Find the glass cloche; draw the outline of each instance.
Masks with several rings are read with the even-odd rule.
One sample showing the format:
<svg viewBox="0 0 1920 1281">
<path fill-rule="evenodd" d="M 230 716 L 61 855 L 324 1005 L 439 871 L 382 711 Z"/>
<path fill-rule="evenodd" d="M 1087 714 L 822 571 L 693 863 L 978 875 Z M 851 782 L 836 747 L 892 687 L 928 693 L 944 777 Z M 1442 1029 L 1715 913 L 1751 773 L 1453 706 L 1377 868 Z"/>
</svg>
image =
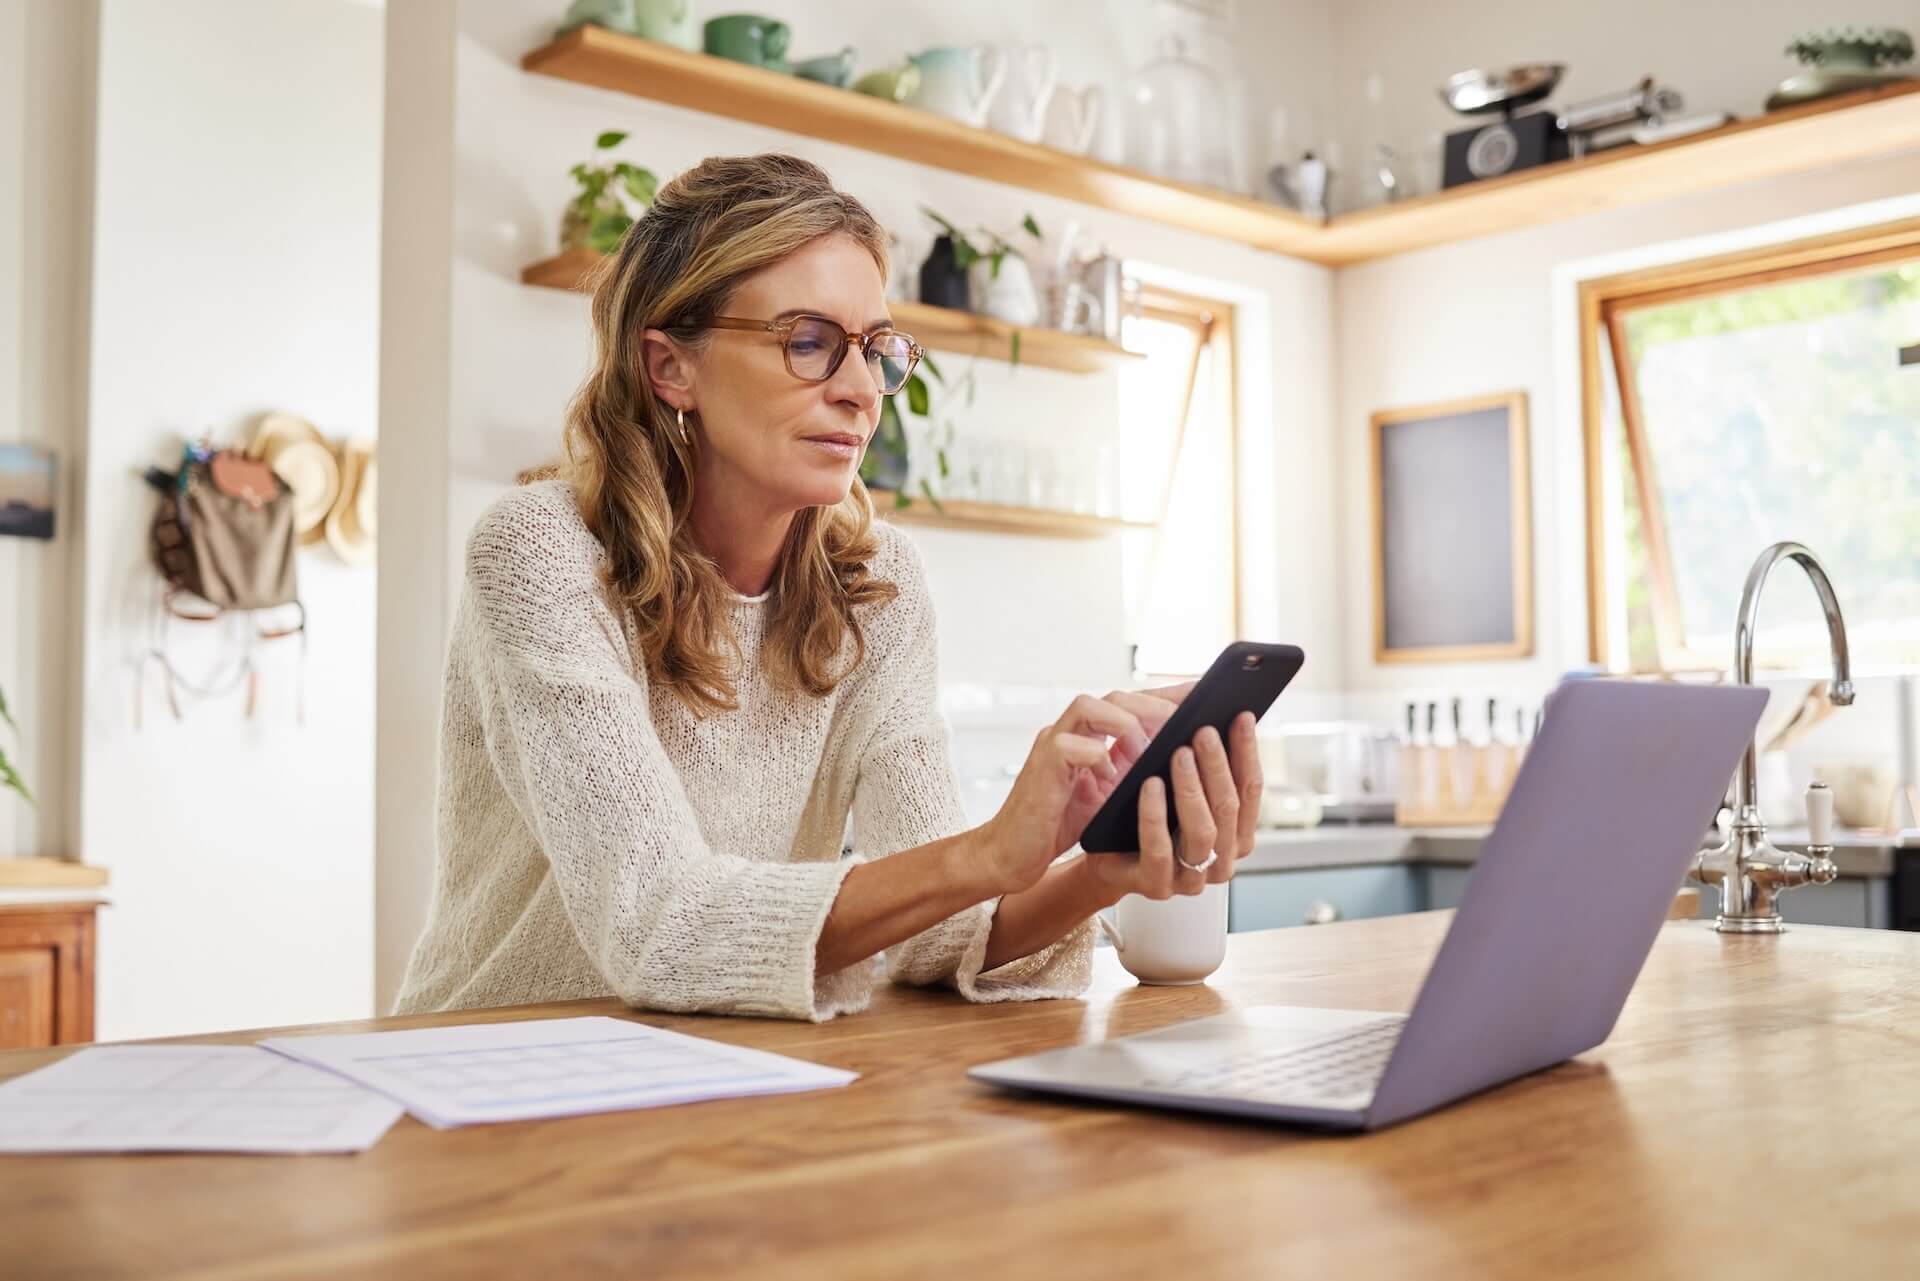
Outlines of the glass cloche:
<svg viewBox="0 0 1920 1281">
<path fill-rule="evenodd" d="M 1127 80 L 1122 90 L 1126 164 L 1159 176 L 1220 189 L 1233 188 L 1231 134 L 1233 123 L 1217 76 L 1202 63 L 1188 57 L 1186 43 L 1179 34 L 1167 33 L 1155 45 L 1156 57 Z"/>
</svg>

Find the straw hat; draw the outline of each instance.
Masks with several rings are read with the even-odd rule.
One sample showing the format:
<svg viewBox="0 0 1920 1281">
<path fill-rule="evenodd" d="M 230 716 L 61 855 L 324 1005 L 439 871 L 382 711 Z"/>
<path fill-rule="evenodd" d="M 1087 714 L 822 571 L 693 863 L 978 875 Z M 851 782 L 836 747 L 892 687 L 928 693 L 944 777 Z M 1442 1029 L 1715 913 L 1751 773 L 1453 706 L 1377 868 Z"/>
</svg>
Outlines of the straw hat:
<svg viewBox="0 0 1920 1281">
<path fill-rule="evenodd" d="M 365 439 L 341 442 L 338 464 L 341 481 L 338 495 L 324 522 L 324 538 L 342 560 L 354 565 L 368 564 L 373 560 L 377 523 L 377 462 L 374 443 Z"/>
<path fill-rule="evenodd" d="M 325 537 L 323 527 L 341 492 L 340 468 L 324 437 L 311 423 L 287 413 L 267 413 L 258 420 L 246 451 L 249 457 L 267 462 L 288 488 L 293 498 L 296 536 L 302 544 L 311 545 Z"/>
</svg>

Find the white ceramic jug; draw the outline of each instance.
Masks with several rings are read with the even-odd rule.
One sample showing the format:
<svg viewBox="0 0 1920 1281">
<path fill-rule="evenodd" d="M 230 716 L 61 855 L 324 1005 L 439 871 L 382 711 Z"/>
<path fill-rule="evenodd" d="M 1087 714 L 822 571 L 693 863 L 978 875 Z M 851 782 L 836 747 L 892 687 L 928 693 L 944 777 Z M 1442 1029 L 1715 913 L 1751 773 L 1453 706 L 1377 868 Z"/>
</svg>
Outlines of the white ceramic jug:
<svg viewBox="0 0 1920 1281">
<path fill-rule="evenodd" d="M 1047 109 L 1056 87 L 1057 67 L 1054 52 L 1040 45 L 1025 45 L 1003 51 L 1002 60 L 1008 68 L 1003 85 L 991 104 L 989 123 L 993 129 L 1027 142 L 1038 142 L 1043 134 Z"/>
<path fill-rule="evenodd" d="M 1045 116 L 1043 140 L 1049 146 L 1074 154 L 1086 154 L 1091 146 L 1100 120 L 1103 103 L 1102 90 L 1097 86 L 1088 86 L 1078 91 L 1061 85 L 1052 94 Z"/>
<path fill-rule="evenodd" d="M 967 47 L 940 47 L 910 56 L 909 61 L 920 71 L 920 85 L 907 100 L 910 105 L 975 126 L 983 125 L 992 100 L 1001 87 L 1006 71 L 1006 62 L 1000 51 L 990 46 L 980 45 Z"/>
</svg>

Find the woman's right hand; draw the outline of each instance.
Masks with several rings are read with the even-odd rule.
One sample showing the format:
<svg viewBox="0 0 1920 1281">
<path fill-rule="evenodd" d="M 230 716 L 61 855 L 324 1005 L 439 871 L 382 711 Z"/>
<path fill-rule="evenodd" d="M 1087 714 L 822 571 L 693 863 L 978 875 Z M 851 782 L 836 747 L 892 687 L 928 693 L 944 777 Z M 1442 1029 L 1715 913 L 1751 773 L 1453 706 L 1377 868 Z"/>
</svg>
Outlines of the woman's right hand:
<svg viewBox="0 0 1920 1281">
<path fill-rule="evenodd" d="M 993 877 L 1001 893 L 1015 893 L 1037 883 L 1055 859 L 1074 845 L 1088 819 L 1170 716 L 1191 685 L 1163 689 L 1111 692 L 1103 698 L 1086 695 L 1076 698 L 1057 721 L 1040 732 L 1004 804 L 983 829 Z"/>
</svg>

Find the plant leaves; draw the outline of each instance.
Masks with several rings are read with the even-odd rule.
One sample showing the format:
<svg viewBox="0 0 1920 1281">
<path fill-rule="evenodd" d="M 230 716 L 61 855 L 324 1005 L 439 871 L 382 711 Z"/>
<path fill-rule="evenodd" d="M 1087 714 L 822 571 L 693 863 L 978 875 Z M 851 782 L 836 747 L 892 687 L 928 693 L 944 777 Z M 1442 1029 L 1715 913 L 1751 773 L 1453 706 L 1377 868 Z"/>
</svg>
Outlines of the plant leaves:
<svg viewBox="0 0 1920 1281">
<path fill-rule="evenodd" d="M 906 386 L 909 408 L 914 414 L 924 417 L 930 413 L 930 392 L 926 383 L 917 373 L 909 376 Z"/>
<path fill-rule="evenodd" d="M 966 237 L 953 223 L 929 207 L 922 205 L 922 211 L 946 233 L 954 239 L 957 245 L 965 241 Z"/>
<path fill-rule="evenodd" d="M 980 257 L 979 252 L 968 242 L 963 238 L 955 238 L 954 243 L 954 261 L 957 268 L 965 270 L 971 267 Z"/>
<path fill-rule="evenodd" d="M 587 241 L 589 248 L 603 254 L 617 250 L 624 236 L 633 223 L 632 217 L 623 210 L 611 210 L 600 213 L 594 217 L 589 227 Z"/>
<path fill-rule="evenodd" d="M 944 385 L 945 381 L 944 376 L 932 354 L 928 352 L 923 355 L 918 364 L 932 374 L 935 380 L 940 382 Z"/>
<path fill-rule="evenodd" d="M 1021 355 L 1022 331 L 1016 328 L 1010 335 L 1009 342 L 1009 361 L 1010 367 L 1018 367 Z"/>
<path fill-rule="evenodd" d="M 1007 251 L 1003 248 L 993 252 L 990 261 L 990 279 L 997 280 L 1000 274 L 1001 266 Z"/>
<path fill-rule="evenodd" d="M 577 163 L 571 167 L 569 171 L 570 175 L 580 182 L 585 183 L 589 171 L 587 166 L 583 163 Z"/>
<path fill-rule="evenodd" d="M 0 786 L 16 791 L 24 799 L 30 804 L 35 803 L 32 794 L 6 757 L 4 752 L 0 750 Z"/>
<path fill-rule="evenodd" d="M 625 185 L 629 193 L 643 205 L 651 205 L 657 191 L 658 181 L 655 175 L 647 170 L 633 166 L 623 166 Z"/>
<path fill-rule="evenodd" d="M 1043 239 L 1043 234 L 1033 215 L 1029 212 L 1025 216 L 1021 225 L 1028 233 L 1036 239 Z"/>
<path fill-rule="evenodd" d="M 624 131 L 605 131 L 598 135 L 596 142 L 596 149 L 607 149 L 618 145 L 628 137 L 628 133 Z"/>
<path fill-rule="evenodd" d="M 942 480 L 949 479 L 951 472 L 948 453 L 944 448 L 936 449 L 937 472 Z"/>
<path fill-rule="evenodd" d="M 928 478 L 922 477 L 920 483 L 920 487 L 923 494 L 936 511 L 945 514 L 944 506 L 932 487 Z"/>
<path fill-rule="evenodd" d="M 895 510 L 903 509 L 909 507 L 913 501 L 911 497 L 903 491 L 895 491 L 893 506 Z"/>
</svg>

